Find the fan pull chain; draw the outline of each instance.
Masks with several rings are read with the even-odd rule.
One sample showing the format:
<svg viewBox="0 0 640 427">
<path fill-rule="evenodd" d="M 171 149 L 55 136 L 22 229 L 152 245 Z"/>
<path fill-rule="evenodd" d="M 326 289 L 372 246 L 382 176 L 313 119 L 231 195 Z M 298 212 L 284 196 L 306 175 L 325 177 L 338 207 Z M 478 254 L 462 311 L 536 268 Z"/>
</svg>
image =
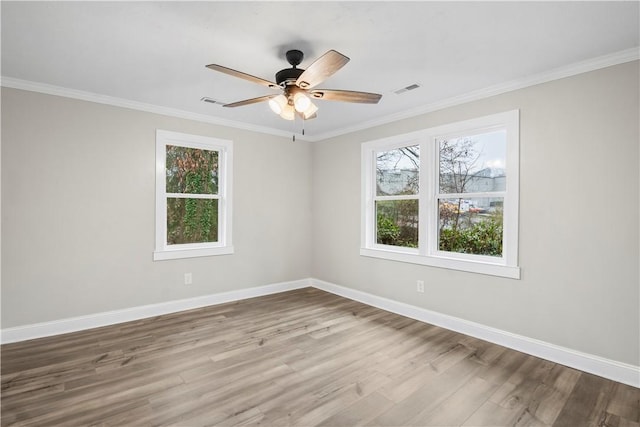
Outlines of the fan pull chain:
<svg viewBox="0 0 640 427">
<path fill-rule="evenodd" d="M 306 121 L 303 116 L 299 116 L 302 121 L 301 135 L 304 136 L 305 134 L 305 123 Z M 295 131 L 295 129 L 292 135 L 292 141 L 295 142 L 296 138 Z M 296 116 L 294 118 L 294 128 L 297 121 L 298 117 L 297 113 Z"/>
<path fill-rule="evenodd" d="M 295 133 L 296 133 L 295 129 L 297 120 L 297 113 L 296 115 L 295 113 L 294 118 L 292 125 L 293 129 L 292 134 L 292 141 L 294 142 L 296 141 L 296 137 Z"/>
</svg>

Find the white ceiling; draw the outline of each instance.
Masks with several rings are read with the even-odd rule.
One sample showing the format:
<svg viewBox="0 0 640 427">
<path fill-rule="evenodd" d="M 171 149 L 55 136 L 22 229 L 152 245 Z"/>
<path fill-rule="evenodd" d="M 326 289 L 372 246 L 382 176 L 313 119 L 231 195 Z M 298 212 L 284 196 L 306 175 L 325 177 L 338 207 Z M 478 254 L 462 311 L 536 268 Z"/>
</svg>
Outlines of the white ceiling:
<svg viewBox="0 0 640 427">
<path fill-rule="evenodd" d="M 159 107 L 211 121 L 281 134 L 299 132 L 303 124 L 286 121 L 273 114 L 265 103 L 230 109 L 199 101 L 204 95 L 226 103 L 273 93 L 268 88 L 206 69 L 205 64 L 216 63 L 273 81 L 277 70 L 289 67 L 283 52 L 294 47 L 306 53 L 301 69 L 331 48 L 352 58 L 348 64 L 318 87 L 382 93 L 383 99 L 376 105 L 318 101 L 319 117 L 305 124 L 306 136 L 317 139 L 409 115 L 478 94 L 535 82 L 543 76 L 562 76 L 562 70 L 582 69 L 575 64 L 607 64 L 638 58 L 639 34 L 639 2 L 225 2 L 2 2 L 2 85 L 20 87 L 35 83 L 87 92 Z M 421 88 L 397 96 L 394 91 L 416 82 Z"/>
</svg>

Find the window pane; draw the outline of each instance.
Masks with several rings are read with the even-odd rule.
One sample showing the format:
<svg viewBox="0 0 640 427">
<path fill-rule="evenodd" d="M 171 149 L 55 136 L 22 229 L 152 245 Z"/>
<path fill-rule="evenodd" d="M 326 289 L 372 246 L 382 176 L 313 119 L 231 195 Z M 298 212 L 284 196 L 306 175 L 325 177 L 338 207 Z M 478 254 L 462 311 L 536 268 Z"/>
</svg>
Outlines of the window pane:
<svg viewBox="0 0 640 427">
<path fill-rule="evenodd" d="M 378 196 L 418 194 L 419 174 L 419 146 L 417 145 L 377 153 L 376 167 L 377 183 L 376 193 Z"/>
<path fill-rule="evenodd" d="M 472 199 L 439 199 L 439 249 L 443 251 L 493 256 L 502 256 L 503 232 L 503 198 L 476 198 Z"/>
<path fill-rule="evenodd" d="M 506 131 L 500 131 L 450 139 L 438 139 L 439 149 L 439 187 L 441 193 L 459 193 L 505 191 L 506 187 L 506 174 L 505 170 L 506 154 Z"/>
<path fill-rule="evenodd" d="M 218 194 L 218 151 L 166 145 L 166 193 Z"/>
<path fill-rule="evenodd" d="M 418 248 L 418 200 L 394 200 L 390 201 L 376 201 L 376 216 L 377 220 L 376 235 L 376 243 L 381 244 L 407 247 Z"/>
<path fill-rule="evenodd" d="M 167 245 L 194 243 L 218 242 L 218 199 L 171 198 L 167 198 Z"/>
</svg>

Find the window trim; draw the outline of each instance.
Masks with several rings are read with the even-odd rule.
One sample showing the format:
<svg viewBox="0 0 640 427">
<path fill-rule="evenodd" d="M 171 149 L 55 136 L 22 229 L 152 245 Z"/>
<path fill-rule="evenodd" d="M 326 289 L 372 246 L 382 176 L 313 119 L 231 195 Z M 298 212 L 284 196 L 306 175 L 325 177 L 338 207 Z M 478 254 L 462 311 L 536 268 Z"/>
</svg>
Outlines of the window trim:
<svg viewBox="0 0 640 427">
<path fill-rule="evenodd" d="M 233 145 L 232 141 L 215 138 L 156 129 L 156 185 L 155 230 L 155 250 L 153 254 L 153 261 L 231 254 L 235 251 L 232 244 L 232 173 Z M 218 200 L 218 242 L 168 245 L 166 240 L 167 226 L 167 197 L 172 197 L 172 193 L 166 193 L 166 145 L 218 151 L 219 171 L 218 194 L 211 197 L 204 197 Z M 203 198 L 199 195 L 190 195 L 194 198 Z"/>
<path fill-rule="evenodd" d="M 517 279 L 521 278 L 518 262 L 519 182 L 519 109 L 505 112 L 444 125 L 380 139 L 363 143 L 361 149 L 361 191 L 361 244 L 360 255 L 370 257 Z M 498 197 L 504 196 L 503 221 L 503 256 L 499 258 L 489 256 L 455 253 L 438 250 L 437 232 L 438 228 L 437 201 L 439 172 L 439 154 L 437 140 L 446 137 L 464 136 L 489 132 L 498 129 L 506 129 L 506 189 Z M 377 244 L 375 240 L 376 225 L 375 208 L 376 152 L 420 144 L 419 205 L 419 249 Z M 495 196 L 499 193 L 486 193 L 487 197 Z"/>
</svg>

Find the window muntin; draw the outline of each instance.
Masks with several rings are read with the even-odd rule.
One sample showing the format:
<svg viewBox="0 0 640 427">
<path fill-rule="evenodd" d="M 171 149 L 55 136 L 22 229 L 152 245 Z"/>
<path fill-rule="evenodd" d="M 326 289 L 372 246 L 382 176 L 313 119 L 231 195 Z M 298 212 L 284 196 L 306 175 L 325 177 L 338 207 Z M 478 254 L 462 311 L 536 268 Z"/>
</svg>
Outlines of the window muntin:
<svg viewBox="0 0 640 427">
<path fill-rule="evenodd" d="M 517 265 L 518 219 L 519 133 L 518 112 L 517 110 L 365 143 L 362 147 L 363 176 L 362 231 L 362 255 L 507 277 L 518 278 L 520 273 Z M 412 174 L 418 177 L 416 186 L 407 186 L 407 176 L 393 180 L 381 173 L 381 157 L 401 166 L 385 169 L 397 175 L 403 168 L 397 159 L 410 148 L 419 155 Z M 400 227 L 413 227 L 412 239 L 400 238 Z M 380 213 L 386 214 L 385 221 L 380 222 Z"/>
<path fill-rule="evenodd" d="M 158 130 L 156 137 L 156 249 L 153 260 L 158 260 L 226 254 L 234 252 L 231 243 L 231 179 L 232 142 L 225 140 Z"/>
</svg>

